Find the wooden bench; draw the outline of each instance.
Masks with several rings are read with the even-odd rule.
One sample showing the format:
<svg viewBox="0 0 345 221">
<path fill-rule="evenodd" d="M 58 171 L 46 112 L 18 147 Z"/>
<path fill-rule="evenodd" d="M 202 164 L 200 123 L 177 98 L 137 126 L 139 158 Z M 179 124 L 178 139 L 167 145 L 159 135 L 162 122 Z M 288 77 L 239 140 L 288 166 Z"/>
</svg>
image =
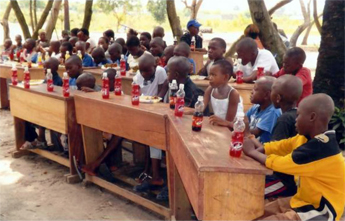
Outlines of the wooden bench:
<svg viewBox="0 0 345 221">
<path fill-rule="evenodd" d="M 68 136 L 69 152 L 69 159 L 63 157 L 42 149 L 33 149 L 29 151 L 43 156 L 58 163 L 70 168 L 70 174 L 66 176 L 67 182 L 71 183 L 78 182 L 79 178 L 74 167 L 73 156 L 77 147 L 82 150 L 82 142 L 80 128 L 76 123 L 75 106 L 72 91 L 70 97 L 66 98 L 62 96 L 62 87 L 55 87 L 53 92 L 47 92 L 46 87 L 46 83 L 38 86 L 31 86 L 30 89 L 25 89 L 21 86 L 10 86 L 11 113 L 14 118 L 15 140 L 16 151 L 11 155 L 14 157 L 19 157 L 29 152 L 27 151 L 20 150 L 20 147 L 25 143 L 25 121 L 29 122 L 66 135 Z"/>
</svg>

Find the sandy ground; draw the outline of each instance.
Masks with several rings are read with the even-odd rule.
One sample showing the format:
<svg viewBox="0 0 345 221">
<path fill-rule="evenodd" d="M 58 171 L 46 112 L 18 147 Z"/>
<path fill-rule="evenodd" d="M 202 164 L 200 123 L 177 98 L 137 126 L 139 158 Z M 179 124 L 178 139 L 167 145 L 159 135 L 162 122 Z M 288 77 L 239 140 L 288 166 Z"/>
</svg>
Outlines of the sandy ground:
<svg viewBox="0 0 345 221">
<path fill-rule="evenodd" d="M 25 156 L 18 159 L 13 159 L 10 154 L 14 149 L 14 134 L 13 119 L 9 111 L 0 110 L 0 220 L 158 220 L 163 218 L 127 200 L 110 193 L 96 185 L 90 184 L 86 187 L 85 183 L 73 184 L 68 184 L 64 181 L 63 176 L 68 173 L 68 169 L 65 167 L 36 155 Z"/>
</svg>

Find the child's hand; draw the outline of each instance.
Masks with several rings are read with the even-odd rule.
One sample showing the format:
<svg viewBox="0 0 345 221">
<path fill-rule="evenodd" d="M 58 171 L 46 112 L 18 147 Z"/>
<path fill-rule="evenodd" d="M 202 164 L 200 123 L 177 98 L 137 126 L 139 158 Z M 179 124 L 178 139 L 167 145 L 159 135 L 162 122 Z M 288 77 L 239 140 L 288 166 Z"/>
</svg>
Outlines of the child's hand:
<svg viewBox="0 0 345 221">
<path fill-rule="evenodd" d="M 91 88 L 87 87 L 81 87 L 81 91 L 86 92 L 95 92 L 95 90 Z"/>
<path fill-rule="evenodd" d="M 244 140 L 243 147 L 243 152 L 248 156 L 252 156 L 253 152 L 257 151 L 255 150 L 255 146 L 254 142 L 250 139 L 249 138 L 245 138 Z"/>
<path fill-rule="evenodd" d="M 210 124 L 214 125 L 223 126 L 227 126 L 225 127 L 229 126 L 229 122 L 218 117 L 214 115 L 212 115 L 209 119 Z"/>
<path fill-rule="evenodd" d="M 246 115 L 244 119 L 245 127 L 244 136 L 247 137 L 251 135 L 250 130 L 249 124 L 249 120 L 247 116 Z"/>
<path fill-rule="evenodd" d="M 184 114 L 187 115 L 193 115 L 195 110 L 192 108 L 185 107 L 184 110 Z"/>
<path fill-rule="evenodd" d="M 268 71 L 265 71 L 264 74 L 266 76 L 272 76 L 274 75 L 270 72 Z"/>
</svg>

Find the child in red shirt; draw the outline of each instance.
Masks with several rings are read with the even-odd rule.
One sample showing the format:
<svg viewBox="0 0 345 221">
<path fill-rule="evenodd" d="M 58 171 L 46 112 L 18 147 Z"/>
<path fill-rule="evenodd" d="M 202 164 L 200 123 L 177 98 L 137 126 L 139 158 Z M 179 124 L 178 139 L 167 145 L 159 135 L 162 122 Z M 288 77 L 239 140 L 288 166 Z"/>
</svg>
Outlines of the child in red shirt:
<svg viewBox="0 0 345 221">
<path fill-rule="evenodd" d="M 273 76 L 278 78 L 279 77 L 286 74 L 291 74 L 301 79 L 303 84 L 303 91 L 301 96 L 297 103 L 297 106 L 303 98 L 307 97 L 313 93 L 313 88 L 312 84 L 311 73 L 309 69 L 304 67 L 303 67 L 306 57 L 304 50 L 298 47 L 294 47 L 294 48 L 289 49 L 286 53 L 284 57 L 283 64 L 283 68 Z"/>
</svg>

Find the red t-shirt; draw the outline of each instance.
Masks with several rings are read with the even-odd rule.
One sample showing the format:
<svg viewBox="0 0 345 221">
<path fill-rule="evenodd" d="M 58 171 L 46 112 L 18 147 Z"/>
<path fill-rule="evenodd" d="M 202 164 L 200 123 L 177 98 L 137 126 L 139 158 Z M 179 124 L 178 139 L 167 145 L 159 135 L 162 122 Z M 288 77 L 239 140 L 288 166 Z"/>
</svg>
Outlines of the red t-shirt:
<svg viewBox="0 0 345 221">
<path fill-rule="evenodd" d="M 298 102 L 297 103 L 297 107 L 298 105 L 302 99 L 312 94 L 313 92 L 313 88 L 311 76 L 310 70 L 307 68 L 303 67 L 294 75 L 302 80 L 303 88 L 302 94 Z M 277 77 L 277 78 L 281 76 L 286 74 L 283 67 L 282 69 L 281 69 L 281 70 L 274 75 L 273 76 Z"/>
</svg>

